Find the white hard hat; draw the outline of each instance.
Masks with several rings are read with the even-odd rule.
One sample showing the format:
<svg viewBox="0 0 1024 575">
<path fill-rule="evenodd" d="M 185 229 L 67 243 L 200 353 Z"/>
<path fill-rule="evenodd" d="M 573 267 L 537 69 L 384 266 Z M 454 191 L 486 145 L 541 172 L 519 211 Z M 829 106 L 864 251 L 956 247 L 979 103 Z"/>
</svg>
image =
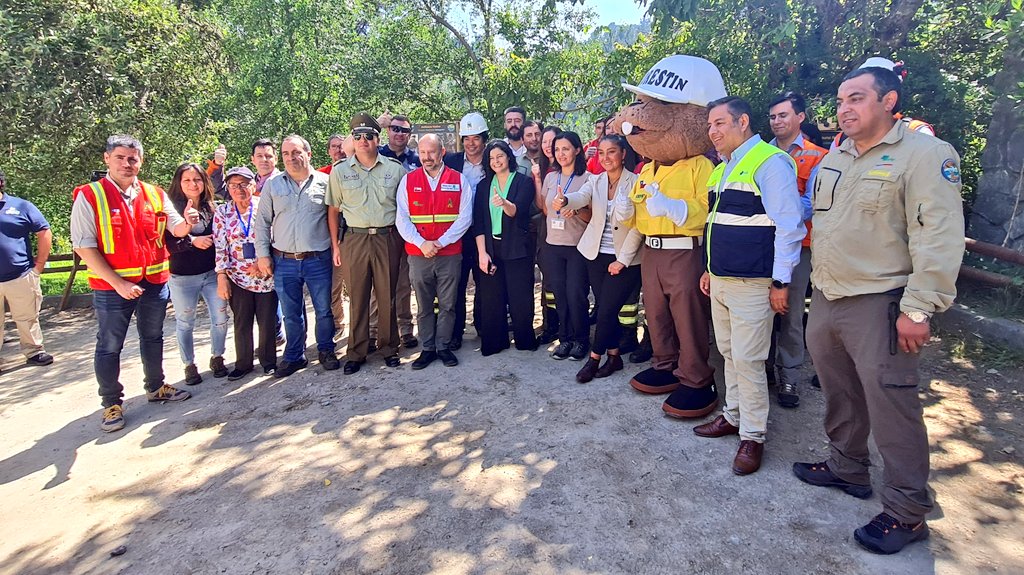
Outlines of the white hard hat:
<svg viewBox="0 0 1024 575">
<path fill-rule="evenodd" d="M 648 96 L 664 102 L 707 106 L 710 102 L 727 96 L 721 73 L 713 63 L 702 58 L 685 55 L 674 55 L 661 60 L 645 74 L 638 86 L 622 84 L 623 88 L 634 93 Z"/>
<path fill-rule="evenodd" d="M 859 68 L 877 67 L 886 69 L 891 71 L 895 71 L 896 64 L 892 61 L 888 59 L 880 57 L 869 57 Z"/>
<path fill-rule="evenodd" d="M 470 112 L 460 120 L 459 129 L 460 136 L 477 135 L 488 131 L 486 121 L 482 114 L 475 112 Z"/>
</svg>

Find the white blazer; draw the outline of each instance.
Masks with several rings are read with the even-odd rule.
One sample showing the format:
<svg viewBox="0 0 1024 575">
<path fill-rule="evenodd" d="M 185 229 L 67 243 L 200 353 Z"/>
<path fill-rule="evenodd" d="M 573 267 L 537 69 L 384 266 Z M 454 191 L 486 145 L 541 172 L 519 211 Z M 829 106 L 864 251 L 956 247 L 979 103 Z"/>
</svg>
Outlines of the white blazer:
<svg viewBox="0 0 1024 575">
<path fill-rule="evenodd" d="M 590 260 L 596 259 L 599 253 L 602 236 L 607 218 L 612 217 L 613 242 L 617 261 L 627 266 L 639 265 L 640 261 L 637 254 L 644 239 L 643 235 L 633 227 L 627 227 L 616 221 L 614 214 L 616 202 L 612 202 L 612 214 L 607 213 L 607 202 L 609 181 L 607 171 L 595 177 L 591 177 L 579 191 L 566 195 L 567 207 L 574 210 L 590 206 L 592 217 L 577 246 L 580 253 Z M 624 169 L 616 188 L 616 195 L 628 196 L 638 178 L 636 174 Z"/>
</svg>

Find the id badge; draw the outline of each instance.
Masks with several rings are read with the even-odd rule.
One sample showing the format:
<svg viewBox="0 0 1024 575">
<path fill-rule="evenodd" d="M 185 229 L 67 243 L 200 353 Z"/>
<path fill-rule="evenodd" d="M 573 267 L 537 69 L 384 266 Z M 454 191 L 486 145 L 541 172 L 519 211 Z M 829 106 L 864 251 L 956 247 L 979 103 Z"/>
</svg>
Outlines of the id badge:
<svg viewBox="0 0 1024 575">
<path fill-rule="evenodd" d="M 565 219 L 553 219 L 551 223 L 553 230 L 565 230 Z"/>
<path fill-rule="evenodd" d="M 256 255 L 254 243 L 250 242 L 246 242 L 242 244 L 242 254 L 244 259 L 256 259 Z"/>
</svg>

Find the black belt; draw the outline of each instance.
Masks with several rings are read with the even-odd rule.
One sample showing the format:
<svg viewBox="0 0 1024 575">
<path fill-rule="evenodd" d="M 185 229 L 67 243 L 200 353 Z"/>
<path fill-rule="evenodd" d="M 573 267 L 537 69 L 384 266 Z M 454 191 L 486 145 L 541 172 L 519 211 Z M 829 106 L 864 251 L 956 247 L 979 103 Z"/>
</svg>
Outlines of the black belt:
<svg viewBox="0 0 1024 575">
<path fill-rule="evenodd" d="M 359 234 L 376 235 L 384 235 L 389 233 L 395 226 L 372 227 L 365 228 L 353 227 L 349 226 L 346 231 Z"/>
<path fill-rule="evenodd" d="M 321 252 L 312 251 L 304 252 L 284 252 L 275 248 L 271 251 L 273 251 L 274 255 L 288 259 L 303 260 L 317 255 Z"/>
</svg>

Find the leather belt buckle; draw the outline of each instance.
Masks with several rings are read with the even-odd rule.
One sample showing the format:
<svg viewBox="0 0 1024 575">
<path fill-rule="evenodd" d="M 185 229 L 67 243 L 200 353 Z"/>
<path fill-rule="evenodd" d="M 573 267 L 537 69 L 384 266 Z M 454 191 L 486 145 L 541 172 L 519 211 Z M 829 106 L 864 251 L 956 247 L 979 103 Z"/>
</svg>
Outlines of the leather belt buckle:
<svg viewBox="0 0 1024 575">
<path fill-rule="evenodd" d="M 370 235 L 377 235 L 378 233 L 378 228 L 372 227 L 368 228 L 367 229 L 367 234 Z"/>
</svg>

